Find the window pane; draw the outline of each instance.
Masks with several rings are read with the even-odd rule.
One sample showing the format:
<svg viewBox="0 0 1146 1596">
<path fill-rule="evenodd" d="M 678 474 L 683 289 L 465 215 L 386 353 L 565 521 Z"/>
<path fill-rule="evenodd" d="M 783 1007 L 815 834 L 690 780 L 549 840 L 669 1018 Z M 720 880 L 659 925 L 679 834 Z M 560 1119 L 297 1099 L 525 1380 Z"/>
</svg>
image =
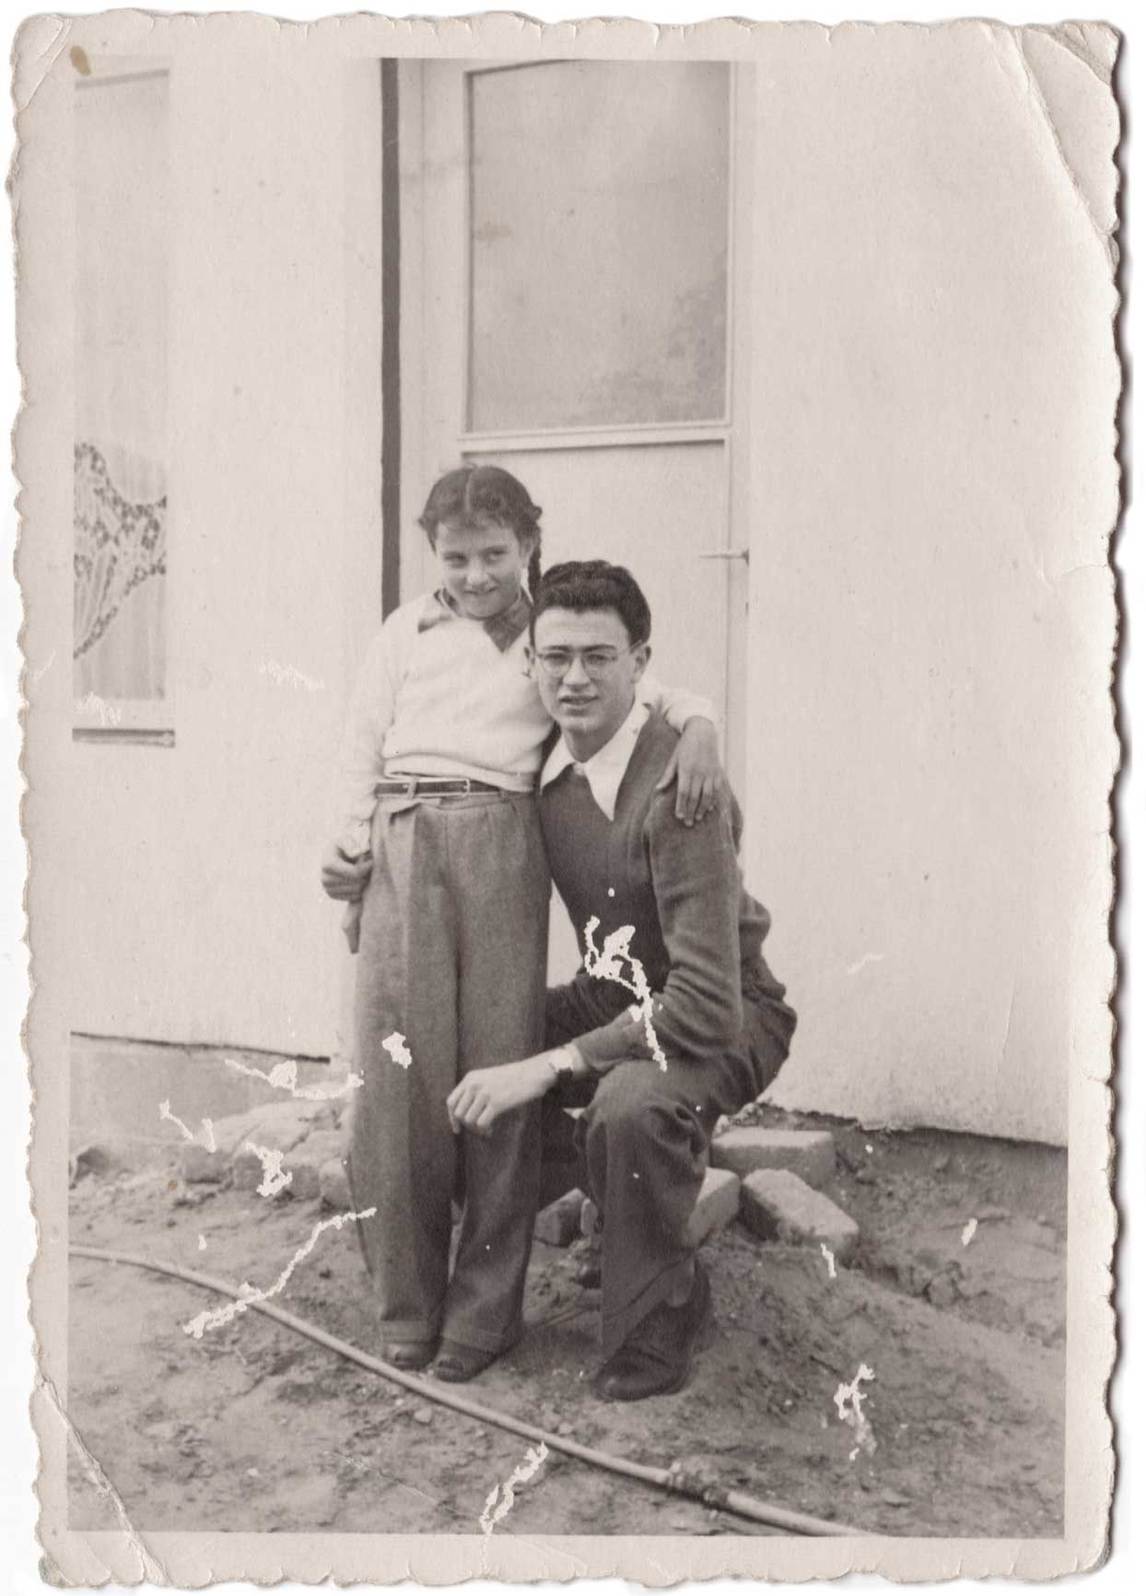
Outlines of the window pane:
<svg viewBox="0 0 1146 1596">
<path fill-rule="evenodd" d="M 165 686 L 165 622 L 166 516 L 168 79 L 165 73 L 93 78 L 75 87 L 76 313 L 75 374 L 76 412 L 74 526 L 74 682 L 79 705 L 100 710 L 117 700 L 162 700 Z"/>
<path fill-rule="evenodd" d="M 725 63 L 568 62 L 478 73 L 470 77 L 472 306 L 469 425 L 474 431 L 714 420 L 724 416 L 730 70 Z"/>
</svg>

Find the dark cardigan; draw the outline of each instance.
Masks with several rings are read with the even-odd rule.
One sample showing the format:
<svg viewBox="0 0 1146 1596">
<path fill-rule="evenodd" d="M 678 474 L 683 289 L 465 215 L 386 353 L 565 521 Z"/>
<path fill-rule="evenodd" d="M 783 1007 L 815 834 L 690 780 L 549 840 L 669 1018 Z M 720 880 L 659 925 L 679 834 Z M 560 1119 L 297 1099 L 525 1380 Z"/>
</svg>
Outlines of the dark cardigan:
<svg viewBox="0 0 1146 1596">
<path fill-rule="evenodd" d="M 701 1058 L 746 1044 L 760 1025 L 785 1054 L 797 1019 L 760 952 L 771 923 L 767 910 L 745 891 L 737 858 L 742 819 L 733 799 L 690 828 L 675 818 L 676 789 L 655 790 L 678 739 L 663 717 L 652 715 L 641 730 L 619 791 L 613 821 L 600 810 L 584 777 L 570 768 L 540 791 L 540 813 L 553 879 L 577 930 L 584 954 L 586 924 L 596 916 L 595 945 L 600 950 L 611 931 L 632 925 L 631 951 L 641 963 L 654 997 L 653 1024 L 660 1049 L 680 1059 Z M 651 1056 L 645 1024 L 629 1012 L 635 997 L 618 983 L 581 970 L 566 991 L 553 994 L 562 1008 L 578 1010 L 587 1025 L 576 1044 L 588 1063 L 597 1070 L 621 1059 Z M 632 967 L 625 963 L 621 974 L 632 981 Z"/>
</svg>

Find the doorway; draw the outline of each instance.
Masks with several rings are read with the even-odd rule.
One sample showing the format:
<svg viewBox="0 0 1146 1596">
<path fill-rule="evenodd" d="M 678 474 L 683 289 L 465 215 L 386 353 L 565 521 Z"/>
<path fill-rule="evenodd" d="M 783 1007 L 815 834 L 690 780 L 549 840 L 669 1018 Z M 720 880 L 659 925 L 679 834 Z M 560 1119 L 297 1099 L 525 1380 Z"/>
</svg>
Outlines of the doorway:
<svg viewBox="0 0 1146 1596">
<path fill-rule="evenodd" d="M 520 478 L 542 510 L 543 563 L 601 556 L 630 567 L 645 591 L 653 613 L 653 671 L 661 681 L 706 693 L 722 719 L 725 759 L 737 790 L 742 792 L 749 535 L 743 512 L 748 363 L 737 331 L 738 285 L 749 212 L 745 143 L 752 70 L 724 62 L 539 61 L 526 63 L 405 61 L 397 62 L 401 238 L 401 519 L 403 598 L 433 585 L 433 567 L 416 520 L 431 482 L 462 460 L 500 463 Z"/>
</svg>

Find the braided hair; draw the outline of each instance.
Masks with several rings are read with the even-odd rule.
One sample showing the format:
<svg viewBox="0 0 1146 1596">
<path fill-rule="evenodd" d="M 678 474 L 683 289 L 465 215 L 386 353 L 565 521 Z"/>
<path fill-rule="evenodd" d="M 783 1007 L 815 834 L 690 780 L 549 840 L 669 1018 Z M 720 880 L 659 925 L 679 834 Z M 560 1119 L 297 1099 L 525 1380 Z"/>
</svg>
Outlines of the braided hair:
<svg viewBox="0 0 1146 1596">
<path fill-rule="evenodd" d="M 440 524 L 447 522 L 465 528 L 484 526 L 494 522 L 512 529 L 520 545 L 531 544 L 531 551 L 527 568 L 527 579 L 530 596 L 535 598 L 541 579 L 541 508 L 533 503 L 527 491 L 516 477 L 499 466 L 466 464 L 443 475 L 433 486 L 418 522 L 434 544 Z"/>
</svg>

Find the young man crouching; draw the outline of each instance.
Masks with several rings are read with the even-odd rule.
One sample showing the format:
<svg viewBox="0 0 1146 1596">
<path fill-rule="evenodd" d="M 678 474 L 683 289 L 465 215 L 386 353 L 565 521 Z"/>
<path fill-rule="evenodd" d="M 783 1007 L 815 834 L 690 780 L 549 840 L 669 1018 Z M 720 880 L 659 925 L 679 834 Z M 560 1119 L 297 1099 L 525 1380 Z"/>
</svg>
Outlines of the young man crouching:
<svg viewBox="0 0 1146 1596">
<path fill-rule="evenodd" d="M 454 1128 L 481 1134 L 504 1112 L 556 1090 L 565 1100 L 588 1099 L 576 1131 L 589 1192 L 601 1215 L 602 1364 L 592 1384 L 602 1398 L 631 1401 L 682 1387 L 711 1305 L 707 1276 L 687 1238 L 689 1219 L 702 1183 L 709 1139 L 718 1118 L 757 1098 L 787 1057 L 796 1017 L 760 952 L 771 921 L 766 911 L 744 888 L 737 857 L 741 818 L 734 800 L 723 800 L 704 823 L 685 828 L 675 820 L 673 791 L 656 789 L 678 738 L 669 725 L 638 702 L 635 689 L 650 656 L 651 613 L 638 584 L 622 567 L 594 561 L 555 565 L 542 579 L 531 619 L 531 661 L 543 702 L 562 733 L 541 773 L 540 812 L 552 876 L 593 966 L 547 995 L 547 1051 L 521 1062 L 470 1072 L 447 1099 Z M 639 966 L 650 994 L 643 1013 L 630 990 Z M 612 960 L 594 961 L 617 933 Z"/>
</svg>

